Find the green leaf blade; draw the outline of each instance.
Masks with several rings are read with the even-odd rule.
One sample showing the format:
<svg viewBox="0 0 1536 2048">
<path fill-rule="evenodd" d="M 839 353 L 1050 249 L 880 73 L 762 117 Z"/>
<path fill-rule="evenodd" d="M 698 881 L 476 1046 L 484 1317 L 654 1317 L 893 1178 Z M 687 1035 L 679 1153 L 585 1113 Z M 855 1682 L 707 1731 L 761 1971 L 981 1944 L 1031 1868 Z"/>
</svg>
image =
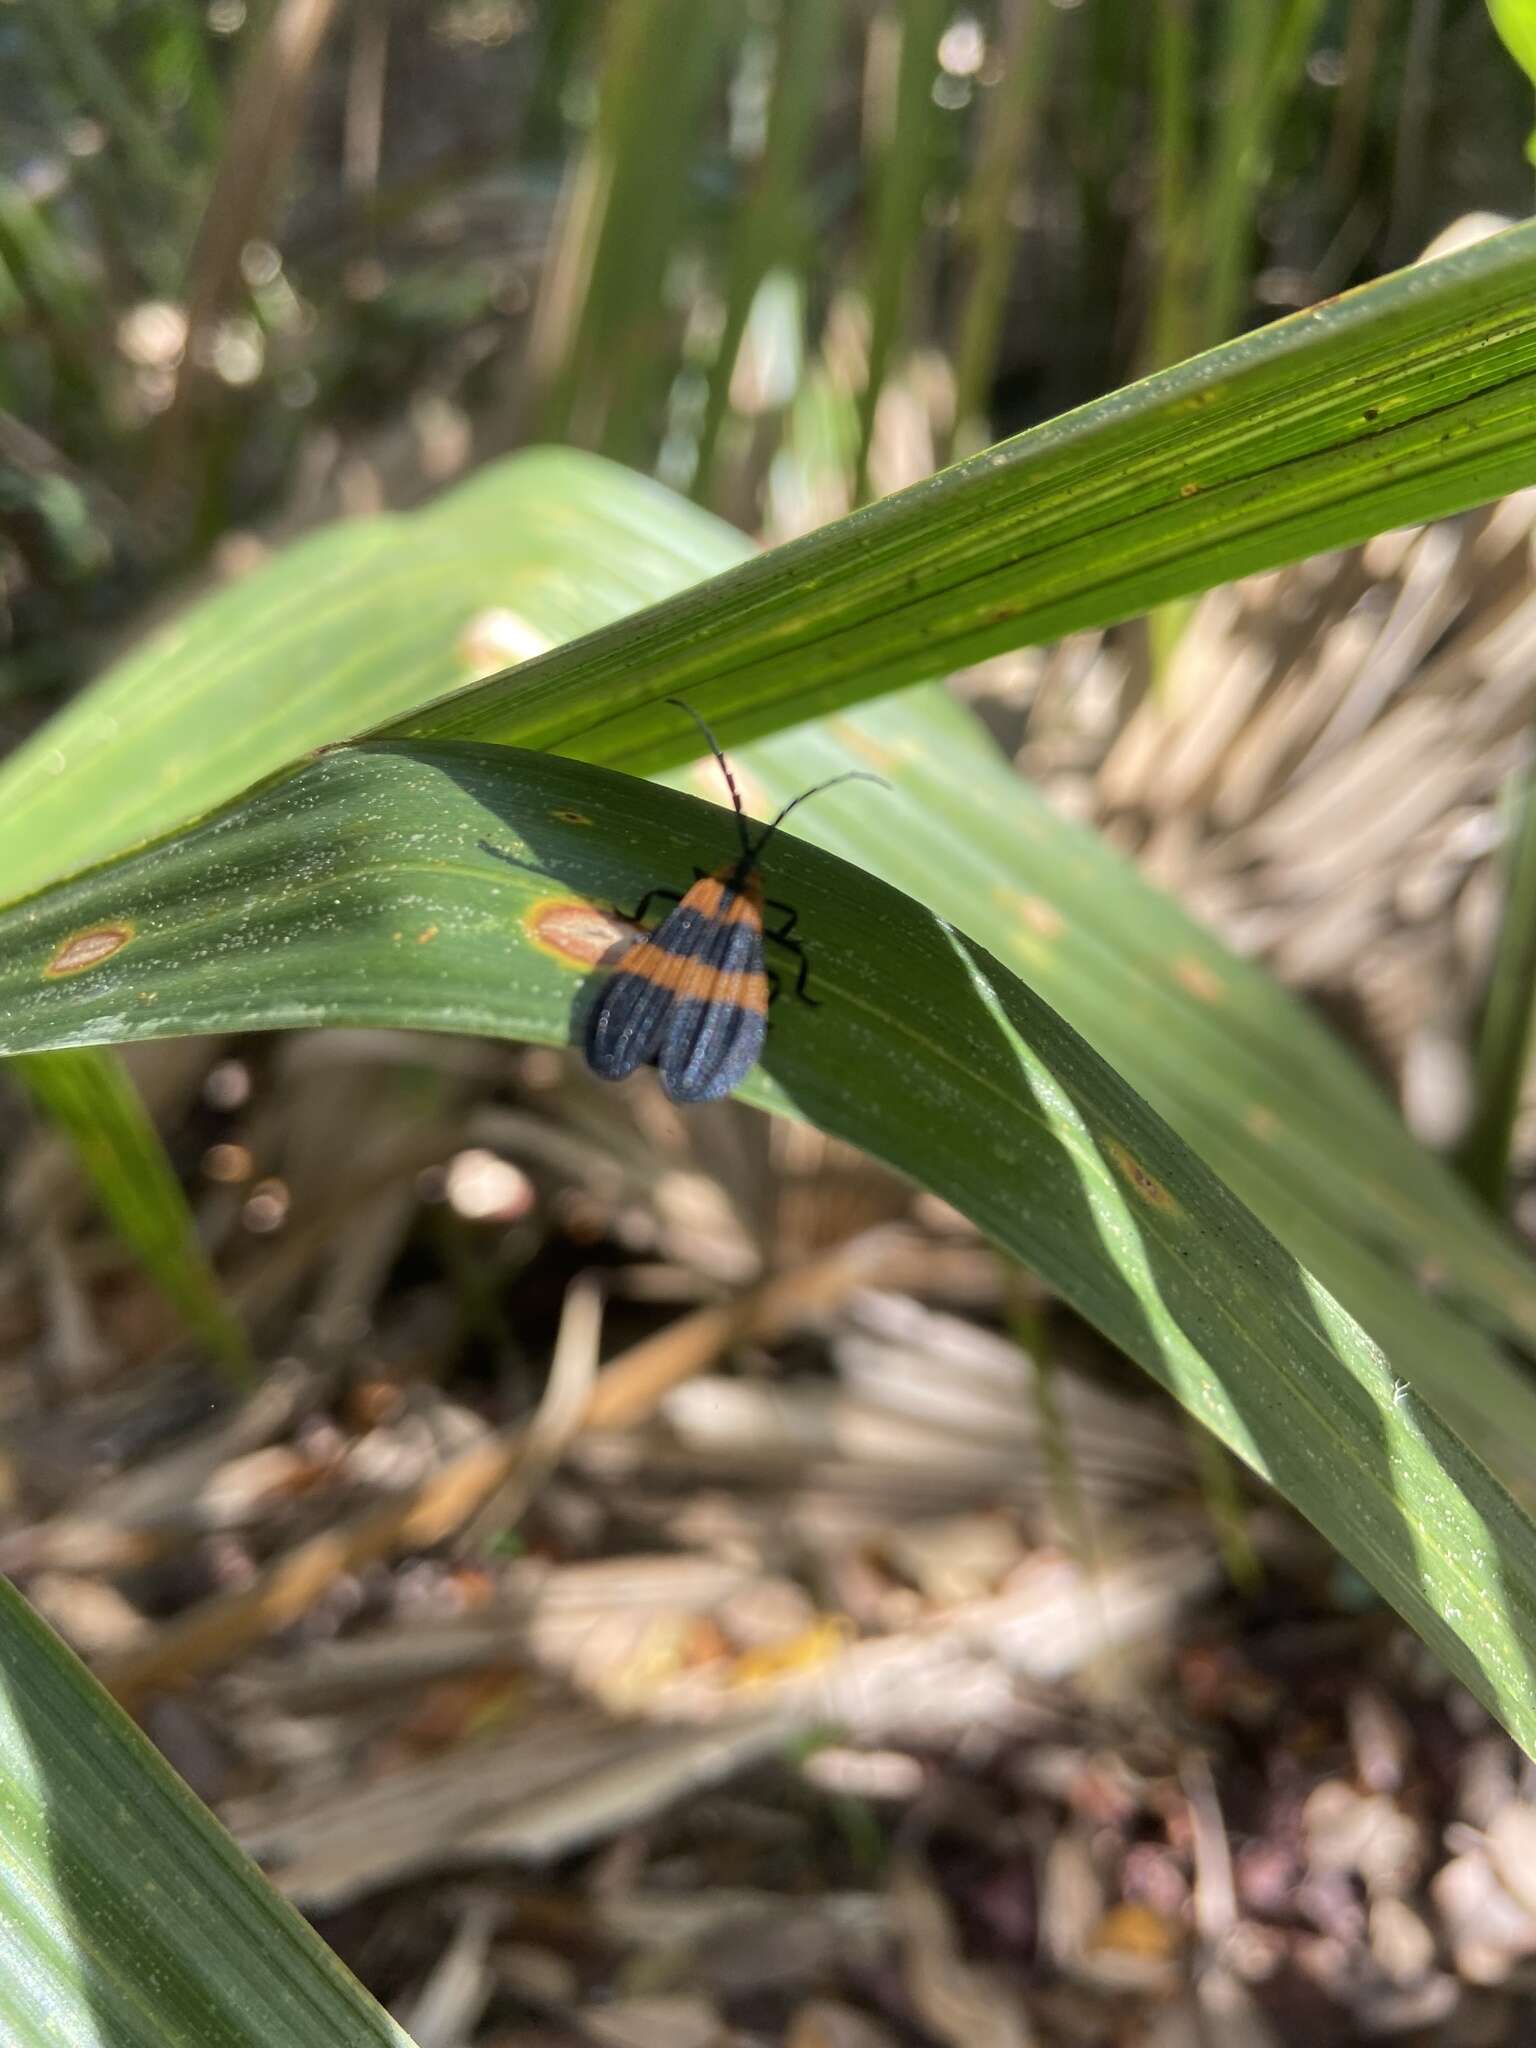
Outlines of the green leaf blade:
<svg viewBox="0 0 1536 2048">
<path fill-rule="evenodd" d="M 1496 30 L 1511 55 L 1532 82 L 1536 85 L 1536 4 L 1531 0 L 1487 0 L 1489 14 Z"/>
<path fill-rule="evenodd" d="M 771 883 L 799 908 L 822 1007 L 777 1015 L 763 1069 L 743 1092 L 764 1107 L 795 1110 L 944 1195 L 1144 1365 L 1322 1528 L 1527 1744 L 1536 1745 L 1536 1529 L 1401 1370 L 1071 1028 L 984 949 L 904 896 L 785 833 L 776 844 Z M 89 1038 L 328 1022 L 482 1031 L 565 1044 L 577 1035 L 608 923 L 597 906 L 730 854 L 731 821 L 718 810 L 579 763 L 498 748 L 373 745 L 333 753 L 208 824 L 0 915 L 0 1008 L 12 1052 Z M 114 920 L 136 937 L 64 986 L 41 971 L 80 930 Z M 857 802 L 852 790 L 827 796 L 829 810 Z"/>
<path fill-rule="evenodd" d="M 918 690 L 749 747 L 734 756 L 760 816 L 813 782 L 853 765 L 877 768 L 895 787 L 846 809 L 813 805 L 797 815 L 796 830 L 923 900 L 1023 975 L 1117 1067 L 1380 1339 L 1418 1356 L 1448 1417 L 1522 1486 L 1536 1478 L 1531 1386 L 1478 1330 L 1407 1277 L 1434 1269 L 1483 1322 L 1536 1338 L 1536 1277 L 1516 1246 L 1470 1203 L 1439 1162 L 1415 1145 L 1386 1101 L 1327 1031 L 1258 969 L 1235 958 L 1100 842 L 1057 817 L 1000 759 L 971 716 L 937 692 Z M 286 639 L 261 687 L 279 698 L 291 676 L 304 707 L 328 686 L 325 663 L 348 659 L 381 584 L 422 544 L 420 518 L 438 524 L 431 555 L 465 617 L 488 601 L 535 648 L 745 560 L 752 552 L 741 536 L 652 484 L 589 458 L 537 454 L 492 467 L 422 514 L 388 522 L 389 548 L 349 595 L 337 638 Z M 221 668 L 245 652 L 238 617 L 223 613 L 178 686 L 193 722 L 221 716 Z M 370 643 L 388 689 L 423 650 L 410 615 L 388 610 L 400 628 Z M 259 573 L 271 606 L 293 562 L 301 616 L 310 566 L 293 555 Z M 681 714 L 653 706 L 670 754 L 692 753 L 699 742 Z M 172 789 L 160 823 L 176 823 L 185 800 L 234 792 L 205 781 Z M 99 806 L 73 813 L 74 845 L 102 853 Z M 704 623 L 730 592 L 729 579 L 684 593 Z M 132 742 L 119 738 L 113 778 L 134 781 Z M 119 693 L 121 671 L 81 702 Z M 714 768 L 696 788 L 719 795 Z M 437 650 L 447 673 L 456 652 Z"/>
<path fill-rule="evenodd" d="M 1245 337 L 1034 430 L 737 569 L 717 588 L 700 588 L 388 726 L 393 737 L 457 737 L 547 747 L 648 772 L 672 764 L 678 749 L 659 699 L 682 690 L 741 741 L 1010 648 L 1113 622 L 1222 581 L 1414 521 L 1443 516 L 1531 482 L 1536 466 L 1536 226 L 1511 229 L 1469 249 L 1394 275 Z"/>
<path fill-rule="evenodd" d="M 159 1137 L 130 1076 L 116 1058 L 100 1047 L 19 1058 L 12 1069 L 40 1110 L 69 1142 L 110 1219 L 161 1292 L 239 1383 L 248 1383 L 251 1367 L 249 1347 L 198 1240 L 194 1218 Z"/>
<path fill-rule="evenodd" d="M 154 1749 L 10 1587 L 0 1581 L 0 1618 L 6 1643 L 5 1682 L 0 1689 L 0 1793 L 7 1817 L 0 1853 L 0 2010 L 8 2048 L 57 2048 L 60 2042 L 146 2048 L 195 2043 L 204 2048 L 411 2048 L 411 2044 L 289 1905 L 283 1901 Z"/>
<path fill-rule="evenodd" d="M 719 545 L 700 547 L 709 526 L 668 519 L 672 495 L 588 456 L 542 450 L 489 468 L 422 511 L 343 522 L 310 536 L 249 576 L 212 592 L 128 655 L 0 765 L 0 868 L 8 898 L 142 842 L 211 809 L 295 760 L 452 689 L 516 654 L 536 653 L 711 573 L 722 564 Z M 615 474 L 628 478 L 622 494 L 610 487 Z"/>
</svg>

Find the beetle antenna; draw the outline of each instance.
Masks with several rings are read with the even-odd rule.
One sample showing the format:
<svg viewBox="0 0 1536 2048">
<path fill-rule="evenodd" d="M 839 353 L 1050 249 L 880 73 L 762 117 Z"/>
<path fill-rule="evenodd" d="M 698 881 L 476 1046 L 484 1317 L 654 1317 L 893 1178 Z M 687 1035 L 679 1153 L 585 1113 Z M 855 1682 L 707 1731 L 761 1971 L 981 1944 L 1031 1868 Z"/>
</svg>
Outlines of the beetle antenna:
<svg viewBox="0 0 1536 2048">
<path fill-rule="evenodd" d="M 731 797 L 742 845 L 744 859 L 751 859 L 753 851 L 741 798 L 724 753 L 707 723 L 692 707 L 682 700 L 670 698 L 664 701 L 669 705 L 683 710 L 698 726 L 721 770 Z"/>
<path fill-rule="evenodd" d="M 847 771 L 802 792 L 787 803 L 762 833 L 750 851 L 751 866 L 755 868 L 760 862 L 767 843 L 783 821 L 797 806 L 811 797 L 852 780 L 863 780 L 888 790 L 891 786 L 880 777 L 866 771 Z"/>
</svg>

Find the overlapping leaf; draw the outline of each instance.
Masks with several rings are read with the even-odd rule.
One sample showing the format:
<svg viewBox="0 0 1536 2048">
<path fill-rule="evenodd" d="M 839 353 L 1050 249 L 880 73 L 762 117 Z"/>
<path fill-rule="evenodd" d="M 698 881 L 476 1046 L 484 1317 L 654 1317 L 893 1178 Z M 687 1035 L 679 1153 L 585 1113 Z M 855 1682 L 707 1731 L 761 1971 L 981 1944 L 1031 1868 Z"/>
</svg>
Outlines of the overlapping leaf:
<svg viewBox="0 0 1536 2048">
<path fill-rule="evenodd" d="M 1130 616 L 1224 580 L 1480 502 L 1536 478 L 1536 226 L 1524 226 L 1361 288 L 1083 407 L 736 570 L 722 587 L 698 590 L 395 725 L 400 734 L 512 741 L 649 771 L 670 764 L 676 749 L 661 698 L 683 688 L 739 742 L 987 655 Z"/>
<path fill-rule="evenodd" d="M 1536 1745 L 1536 1529 L 1351 1318 L 1064 1022 L 980 945 L 874 878 L 784 836 L 774 880 L 798 905 L 818 974 L 818 1010 L 783 1009 L 749 1098 L 796 1111 L 935 1189 L 1039 1273 L 1299 1506 L 1393 1602 L 1525 1743 Z M 729 822 L 695 801 L 590 766 L 510 749 L 444 743 L 340 749 L 215 820 L 0 914 L 0 1008 L 7 1050 L 155 1036 L 168 1029 L 239 1029 L 326 1023 L 448 1029 L 566 1042 L 592 989 L 591 967 L 621 930 L 591 906 L 730 852 Z"/>
</svg>

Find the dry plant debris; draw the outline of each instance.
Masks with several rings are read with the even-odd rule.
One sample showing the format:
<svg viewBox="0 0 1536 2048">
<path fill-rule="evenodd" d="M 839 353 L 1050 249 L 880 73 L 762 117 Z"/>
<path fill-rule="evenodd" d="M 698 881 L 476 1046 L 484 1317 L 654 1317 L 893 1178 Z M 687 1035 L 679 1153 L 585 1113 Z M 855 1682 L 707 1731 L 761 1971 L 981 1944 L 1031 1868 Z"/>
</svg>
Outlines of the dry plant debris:
<svg viewBox="0 0 1536 2048">
<path fill-rule="evenodd" d="M 1468 1111 L 1467 1055 L 1498 911 L 1493 857 L 1503 836 L 1498 801 L 1511 772 L 1527 767 L 1536 692 L 1536 595 L 1530 583 L 1536 492 L 1526 490 L 1461 520 L 1382 535 L 1360 550 L 1320 557 L 1213 592 L 1199 602 L 1164 671 L 1153 680 L 1144 649 L 1132 636 L 1077 636 L 1051 652 L 1004 663 L 974 686 L 1030 708 L 1019 765 L 1076 814 L 1086 816 L 1232 943 L 1338 1013 L 1393 1073 L 1411 1123 L 1430 1144 L 1459 1136 Z"/>
</svg>

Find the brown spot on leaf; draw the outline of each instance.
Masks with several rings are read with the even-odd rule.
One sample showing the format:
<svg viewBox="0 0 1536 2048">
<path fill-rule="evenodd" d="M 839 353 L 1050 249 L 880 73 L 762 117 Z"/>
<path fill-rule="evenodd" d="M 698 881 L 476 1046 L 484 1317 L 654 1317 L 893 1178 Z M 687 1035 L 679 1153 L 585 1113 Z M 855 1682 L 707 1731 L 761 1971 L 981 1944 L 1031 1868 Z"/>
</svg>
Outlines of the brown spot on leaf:
<svg viewBox="0 0 1536 2048">
<path fill-rule="evenodd" d="M 1169 1190 L 1142 1166 L 1140 1162 L 1118 1141 L 1110 1140 L 1107 1147 L 1111 1159 L 1122 1176 L 1144 1200 L 1154 1206 L 1167 1211 L 1175 1211 L 1179 1206 Z"/>
<path fill-rule="evenodd" d="M 904 742 L 898 746 L 883 745 L 849 719 L 839 718 L 831 722 L 830 730 L 843 747 L 877 771 L 893 774 L 914 751 L 910 743 Z"/>
<path fill-rule="evenodd" d="M 440 927 L 435 924 L 431 924 L 416 935 L 416 944 L 425 945 L 431 943 L 439 935 Z"/>
<path fill-rule="evenodd" d="M 1057 909 L 1046 900 L 1038 896 L 1024 895 L 1016 899 L 1016 908 L 1021 919 L 1030 930 L 1045 939 L 1055 939 L 1065 929 L 1065 920 Z"/>
<path fill-rule="evenodd" d="M 1244 1124 L 1249 1133 L 1262 1142 L 1268 1142 L 1280 1129 L 1280 1120 L 1274 1111 L 1262 1104 L 1251 1104 L 1244 1114 Z"/>
<path fill-rule="evenodd" d="M 637 936 L 635 928 L 590 902 L 569 898 L 555 898 L 533 905 L 523 918 L 524 927 L 534 944 L 566 965 L 587 968 L 606 963 L 618 949 L 626 948 Z"/>
<path fill-rule="evenodd" d="M 1181 498 L 1188 499 L 1198 494 L 1201 488 L 1197 481 L 1189 480 L 1179 485 L 1179 494 Z"/>
<path fill-rule="evenodd" d="M 554 820 L 568 825 L 579 826 L 591 826 L 593 822 L 591 817 L 576 810 L 565 808 L 557 808 L 550 814 Z"/>
<path fill-rule="evenodd" d="M 1226 985 L 1208 965 L 1196 956 L 1187 954 L 1179 957 L 1173 964 L 1174 977 L 1184 989 L 1198 1000 L 1209 1003 L 1224 1001 L 1227 993 Z"/>
<path fill-rule="evenodd" d="M 60 978 L 80 973 L 108 959 L 135 938 L 135 927 L 129 921 L 95 927 L 72 936 L 61 943 L 43 971 L 45 978 Z"/>
<path fill-rule="evenodd" d="M 1056 938 L 1065 928 L 1065 919 L 1059 910 L 1045 898 L 1026 892 L 1000 887 L 993 890 L 993 900 L 1002 912 L 1026 926 L 1032 933 L 1045 938 Z"/>
</svg>

